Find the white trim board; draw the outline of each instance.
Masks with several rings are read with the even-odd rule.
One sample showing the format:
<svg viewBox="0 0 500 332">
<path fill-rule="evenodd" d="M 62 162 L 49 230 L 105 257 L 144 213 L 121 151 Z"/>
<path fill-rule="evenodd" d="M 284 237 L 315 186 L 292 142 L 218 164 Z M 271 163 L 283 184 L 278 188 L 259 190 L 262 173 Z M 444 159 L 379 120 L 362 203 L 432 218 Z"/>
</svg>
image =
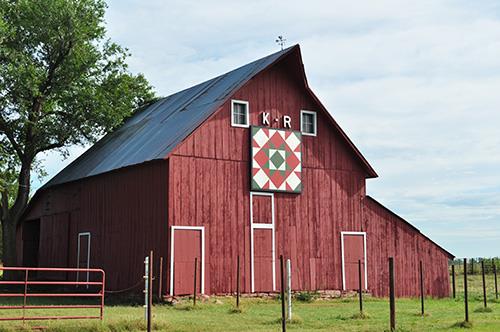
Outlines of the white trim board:
<svg viewBox="0 0 500 332">
<path fill-rule="evenodd" d="M 344 255 L 344 235 L 356 235 L 363 236 L 363 243 L 364 249 L 363 247 L 364 255 L 364 285 L 365 283 L 364 288 L 368 290 L 367 283 L 367 257 L 366 236 L 366 232 L 347 231 L 343 231 L 342 233 L 341 231 L 341 249 L 342 271 L 342 284 L 343 290 L 346 290 L 345 279 Z"/>
<path fill-rule="evenodd" d="M 171 226 L 171 242 L 170 265 L 170 295 L 173 296 L 174 286 L 174 236 L 175 230 L 195 230 L 201 232 L 201 279 L 200 283 L 201 289 L 201 294 L 204 294 L 205 272 L 205 231 L 204 226 Z"/>
<path fill-rule="evenodd" d="M 250 227 L 251 237 L 250 241 L 251 249 L 250 247 L 251 255 L 251 293 L 255 292 L 254 269 L 254 229 L 270 229 L 272 232 L 272 273 L 273 291 L 276 291 L 276 261 L 275 238 L 275 220 L 274 193 L 260 192 L 250 192 Z M 271 196 L 271 206 L 272 222 L 271 224 L 257 223 L 253 223 L 253 196 Z"/>
<path fill-rule="evenodd" d="M 77 269 L 81 268 L 80 267 L 80 243 L 81 237 L 86 236 L 88 236 L 87 243 L 87 264 L 86 268 L 89 269 L 90 267 L 90 255 L 91 237 L 91 233 L 89 232 L 80 232 L 79 234 L 78 232 L 77 251 Z M 89 282 L 89 271 L 87 271 L 86 274 L 86 281 Z M 76 280 L 78 283 L 79 279 L 79 271 L 77 271 L 76 274 Z M 88 289 L 89 285 L 87 285 Z"/>
</svg>

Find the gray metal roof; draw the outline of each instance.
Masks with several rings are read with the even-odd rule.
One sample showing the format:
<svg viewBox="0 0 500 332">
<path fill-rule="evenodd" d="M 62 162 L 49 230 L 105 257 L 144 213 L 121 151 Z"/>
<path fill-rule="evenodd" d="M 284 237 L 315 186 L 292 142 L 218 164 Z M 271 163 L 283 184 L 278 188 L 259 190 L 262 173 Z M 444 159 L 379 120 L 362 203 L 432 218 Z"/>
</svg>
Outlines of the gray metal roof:
<svg viewBox="0 0 500 332">
<path fill-rule="evenodd" d="M 181 142 L 211 115 L 238 89 L 253 77 L 299 46 L 296 45 L 260 59 L 222 75 L 162 99 L 149 106 L 128 119 L 121 127 L 106 135 L 94 145 L 45 184 L 42 188 L 46 188 L 56 185 L 103 173 L 124 167 L 158 159 L 163 159 Z"/>
</svg>

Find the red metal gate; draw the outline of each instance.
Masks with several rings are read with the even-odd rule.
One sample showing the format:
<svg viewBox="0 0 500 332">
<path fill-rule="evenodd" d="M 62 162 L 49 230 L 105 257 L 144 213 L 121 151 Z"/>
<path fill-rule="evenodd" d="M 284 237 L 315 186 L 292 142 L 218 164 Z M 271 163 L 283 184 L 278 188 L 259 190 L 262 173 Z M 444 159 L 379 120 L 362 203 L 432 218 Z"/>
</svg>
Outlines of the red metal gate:
<svg viewBox="0 0 500 332">
<path fill-rule="evenodd" d="M 104 307 L 105 283 L 105 273 L 102 269 L 72 268 L 48 268 L 14 267 L 0 267 L 0 271 L 17 271 L 23 274 L 24 280 L 0 280 L 0 285 L 17 285 L 24 286 L 22 292 L 0 292 L 0 298 L 22 298 L 23 302 L 21 305 L 0 305 L 0 309 L 15 309 L 22 310 L 22 316 L 6 317 L 0 316 L 0 321 L 21 320 L 39 320 L 62 319 L 103 319 Z M 92 273 L 97 275 L 96 281 L 67 281 L 29 280 L 29 272 L 38 274 L 44 272 L 59 272 L 68 273 L 75 272 Z M 28 305 L 28 298 L 50 298 L 53 297 L 71 297 L 94 298 L 99 298 L 100 304 L 84 304 L 76 305 L 72 304 L 52 305 Z M 88 309 L 90 308 L 99 309 L 99 314 L 93 315 L 71 315 L 37 316 L 26 316 L 26 310 L 33 309 Z M 81 293 L 73 290 L 70 292 L 37 292 L 31 293 L 27 290 L 29 285 L 64 286 L 75 286 L 76 289 L 79 286 L 86 286 Z M 94 292 L 88 292 L 86 288 L 93 285 L 98 290 Z"/>
</svg>

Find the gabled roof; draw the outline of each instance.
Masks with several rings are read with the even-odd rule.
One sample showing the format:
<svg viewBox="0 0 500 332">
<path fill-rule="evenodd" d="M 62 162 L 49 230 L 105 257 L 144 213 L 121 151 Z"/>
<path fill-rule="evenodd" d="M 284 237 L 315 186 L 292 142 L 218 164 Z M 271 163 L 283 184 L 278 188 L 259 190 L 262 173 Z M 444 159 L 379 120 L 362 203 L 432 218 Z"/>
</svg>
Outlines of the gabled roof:
<svg viewBox="0 0 500 332">
<path fill-rule="evenodd" d="M 154 160 L 167 158 L 170 152 L 199 126 L 205 121 L 233 94 L 253 77 L 289 55 L 293 54 L 299 60 L 297 64 L 307 90 L 324 110 L 324 107 L 308 87 L 303 68 L 299 46 L 296 45 L 255 61 L 222 75 L 162 99 L 147 107 L 130 118 L 119 128 L 105 136 L 89 149 L 44 185 L 42 189 L 115 170 L 121 168 Z M 347 136 L 330 116 L 331 121 L 363 165 L 367 172 L 368 177 L 377 177 L 376 173 L 357 149 Z"/>
<path fill-rule="evenodd" d="M 418 229 L 413 225 L 400 216 L 395 213 L 389 209 L 372 197 L 366 194 L 365 199 L 369 200 L 391 215 L 395 217 L 396 219 L 405 224 L 421 235 L 445 253 L 447 254 L 450 259 L 452 259 L 456 257 L 451 253 L 439 245 L 424 234 Z"/>
</svg>

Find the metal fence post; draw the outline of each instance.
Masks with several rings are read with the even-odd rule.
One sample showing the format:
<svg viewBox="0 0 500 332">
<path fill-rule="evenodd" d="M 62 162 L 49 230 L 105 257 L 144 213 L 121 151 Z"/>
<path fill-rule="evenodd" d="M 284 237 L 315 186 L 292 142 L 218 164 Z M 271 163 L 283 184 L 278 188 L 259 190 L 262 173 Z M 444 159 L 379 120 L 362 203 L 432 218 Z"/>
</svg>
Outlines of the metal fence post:
<svg viewBox="0 0 500 332">
<path fill-rule="evenodd" d="M 288 320 L 291 321 L 292 319 L 292 300 L 291 287 L 292 289 L 291 280 L 291 260 L 289 259 L 288 258 L 286 262 L 287 272 L 287 294 L 288 314 Z"/>
<path fill-rule="evenodd" d="M 467 279 L 467 260 L 468 259 L 464 258 L 464 295 L 465 313 L 465 321 L 468 322 L 469 322 L 468 302 L 468 298 Z"/>
<path fill-rule="evenodd" d="M 424 300 L 425 296 L 424 289 L 424 280 L 423 269 L 423 265 L 422 261 L 419 262 L 420 276 L 420 284 L 421 302 L 421 314 L 423 317 L 425 313 L 424 304 Z"/>
<path fill-rule="evenodd" d="M 236 294 L 236 307 L 239 308 L 240 300 L 240 257 L 238 254 L 237 259 L 237 276 Z"/>
<path fill-rule="evenodd" d="M 456 298 L 456 290 L 455 273 L 455 266 L 453 263 L 451 267 L 452 269 L 452 294 L 453 298 Z"/>
<path fill-rule="evenodd" d="M 152 278 L 153 270 L 153 252 L 151 249 L 149 259 L 148 281 L 149 288 L 148 289 L 148 301 L 147 314 L 148 318 L 147 323 L 147 332 L 151 332 L 152 318 L 152 305 L 153 285 L 153 276 Z"/>
<path fill-rule="evenodd" d="M 362 283 L 361 260 L 358 260 L 358 272 L 359 290 L 359 304 L 360 312 L 362 315 L 363 311 L 363 307 L 362 290 Z"/>
<path fill-rule="evenodd" d="M 483 301 L 485 309 L 487 306 L 486 287 L 485 274 L 484 260 L 481 260 L 482 276 L 483 295 Z"/>
<path fill-rule="evenodd" d="M 145 281 L 144 296 L 144 306 L 145 310 L 144 315 L 145 320 L 149 319 L 148 318 L 148 312 L 149 298 L 148 300 L 149 292 L 149 274 L 148 276 L 149 270 L 149 256 L 146 256 L 144 261 L 145 269 L 144 277 L 143 277 Z"/>
<path fill-rule="evenodd" d="M 394 261 L 393 257 L 389 257 L 389 284 L 390 306 L 390 327 L 391 331 L 395 331 L 396 326 L 395 313 L 395 295 L 394 274 Z"/>
<path fill-rule="evenodd" d="M 493 263 L 494 278 L 495 290 L 495 296 L 497 300 L 498 298 L 498 291 L 497 276 L 497 272 L 496 265 L 497 264 Z"/>
<path fill-rule="evenodd" d="M 197 257 L 195 257 L 194 266 L 194 281 L 193 298 L 193 306 L 196 306 L 197 288 Z"/>
<path fill-rule="evenodd" d="M 286 332 L 286 319 L 285 314 L 286 316 L 285 303 L 285 287 L 284 272 L 284 268 L 283 255 L 280 255 L 280 264 L 281 284 L 281 290 L 280 288 L 281 294 L 281 303 L 282 315 L 281 319 L 282 323 L 282 332 Z"/>
</svg>

